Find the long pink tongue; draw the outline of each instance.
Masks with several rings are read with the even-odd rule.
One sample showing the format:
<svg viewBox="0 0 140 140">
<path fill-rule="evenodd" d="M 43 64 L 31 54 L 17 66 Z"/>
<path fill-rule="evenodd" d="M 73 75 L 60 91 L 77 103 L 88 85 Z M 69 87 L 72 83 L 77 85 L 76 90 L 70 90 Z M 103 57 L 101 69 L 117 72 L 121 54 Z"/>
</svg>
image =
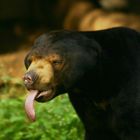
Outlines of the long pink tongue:
<svg viewBox="0 0 140 140">
<path fill-rule="evenodd" d="M 35 97 L 37 96 L 38 92 L 38 90 L 31 90 L 28 95 L 25 102 L 25 110 L 27 115 L 30 120 L 35 121 L 35 116 L 34 103 Z"/>
</svg>

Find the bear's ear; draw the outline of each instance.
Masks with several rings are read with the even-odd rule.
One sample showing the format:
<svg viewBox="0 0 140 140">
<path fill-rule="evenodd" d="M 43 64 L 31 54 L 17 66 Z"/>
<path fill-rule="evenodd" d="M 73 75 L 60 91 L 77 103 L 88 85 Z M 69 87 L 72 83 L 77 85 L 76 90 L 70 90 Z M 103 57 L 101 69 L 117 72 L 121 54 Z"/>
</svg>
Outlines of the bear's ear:
<svg viewBox="0 0 140 140">
<path fill-rule="evenodd" d="M 94 39 L 89 39 L 88 37 L 87 42 L 86 47 L 87 45 L 87 47 L 92 49 L 93 50 L 98 54 L 102 53 L 101 52 L 101 47 L 99 43 Z"/>
<path fill-rule="evenodd" d="M 85 45 L 86 51 L 84 52 L 87 52 L 83 55 L 85 55 L 85 63 L 90 67 L 96 65 L 96 64 L 100 57 L 101 53 L 101 46 L 98 44 L 99 43 L 92 39 L 87 39 L 87 43 Z"/>
<path fill-rule="evenodd" d="M 84 73 L 89 71 L 90 70 L 95 68 L 97 63 L 98 63 L 100 57 L 101 51 L 101 47 L 96 41 L 92 39 L 84 38 L 84 40 L 81 44 L 79 43 L 80 45 L 79 50 L 78 50 L 74 52 L 73 51 L 73 55 L 75 53 L 74 57 L 72 59 L 72 65 L 75 72 L 76 70 L 80 73 Z"/>
</svg>

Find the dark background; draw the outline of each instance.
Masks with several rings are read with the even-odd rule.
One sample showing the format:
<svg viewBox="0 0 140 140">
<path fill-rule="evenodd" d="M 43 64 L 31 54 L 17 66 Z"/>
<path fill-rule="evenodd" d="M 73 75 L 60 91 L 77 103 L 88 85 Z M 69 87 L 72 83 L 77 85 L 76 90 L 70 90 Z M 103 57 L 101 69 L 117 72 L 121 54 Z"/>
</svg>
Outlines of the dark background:
<svg viewBox="0 0 140 140">
<path fill-rule="evenodd" d="M 135 29 L 139 31 L 140 29 L 139 24 L 140 16 L 139 18 L 140 12 L 140 0 L 19 0 L 0 0 L 0 53 L 3 53 L 13 51 L 23 47 L 22 44 L 27 44 L 23 46 L 28 47 L 38 35 L 49 30 L 60 29 L 83 30 L 91 30 L 102 29 L 111 27 L 116 26 L 127 26 Z M 86 16 L 90 16 L 86 18 Z"/>
</svg>

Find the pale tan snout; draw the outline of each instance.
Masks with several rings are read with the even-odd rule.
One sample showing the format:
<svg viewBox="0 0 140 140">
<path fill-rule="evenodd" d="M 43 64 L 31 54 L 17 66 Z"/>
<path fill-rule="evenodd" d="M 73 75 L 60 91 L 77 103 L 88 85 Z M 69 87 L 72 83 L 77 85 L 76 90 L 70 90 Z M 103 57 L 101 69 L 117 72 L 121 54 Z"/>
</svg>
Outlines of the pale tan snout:
<svg viewBox="0 0 140 140">
<path fill-rule="evenodd" d="M 47 87 L 50 86 L 54 79 L 54 74 L 52 65 L 47 61 L 43 59 L 38 59 L 40 60 L 34 60 L 30 65 L 23 79 L 26 87 L 29 89 L 29 87 L 32 89 L 36 89 L 41 91 L 46 90 Z"/>
</svg>

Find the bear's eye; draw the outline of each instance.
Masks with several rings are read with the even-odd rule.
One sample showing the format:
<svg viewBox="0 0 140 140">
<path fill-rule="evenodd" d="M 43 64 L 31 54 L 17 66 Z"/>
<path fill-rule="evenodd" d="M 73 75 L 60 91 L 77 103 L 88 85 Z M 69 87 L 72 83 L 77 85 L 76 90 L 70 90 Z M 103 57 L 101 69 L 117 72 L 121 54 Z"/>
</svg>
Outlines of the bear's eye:
<svg viewBox="0 0 140 140">
<path fill-rule="evenodd" d="M 54 60 L 53 59 L 52 64 L 57 65 L 62 64 L 62 60 Z"/>
</svg>

